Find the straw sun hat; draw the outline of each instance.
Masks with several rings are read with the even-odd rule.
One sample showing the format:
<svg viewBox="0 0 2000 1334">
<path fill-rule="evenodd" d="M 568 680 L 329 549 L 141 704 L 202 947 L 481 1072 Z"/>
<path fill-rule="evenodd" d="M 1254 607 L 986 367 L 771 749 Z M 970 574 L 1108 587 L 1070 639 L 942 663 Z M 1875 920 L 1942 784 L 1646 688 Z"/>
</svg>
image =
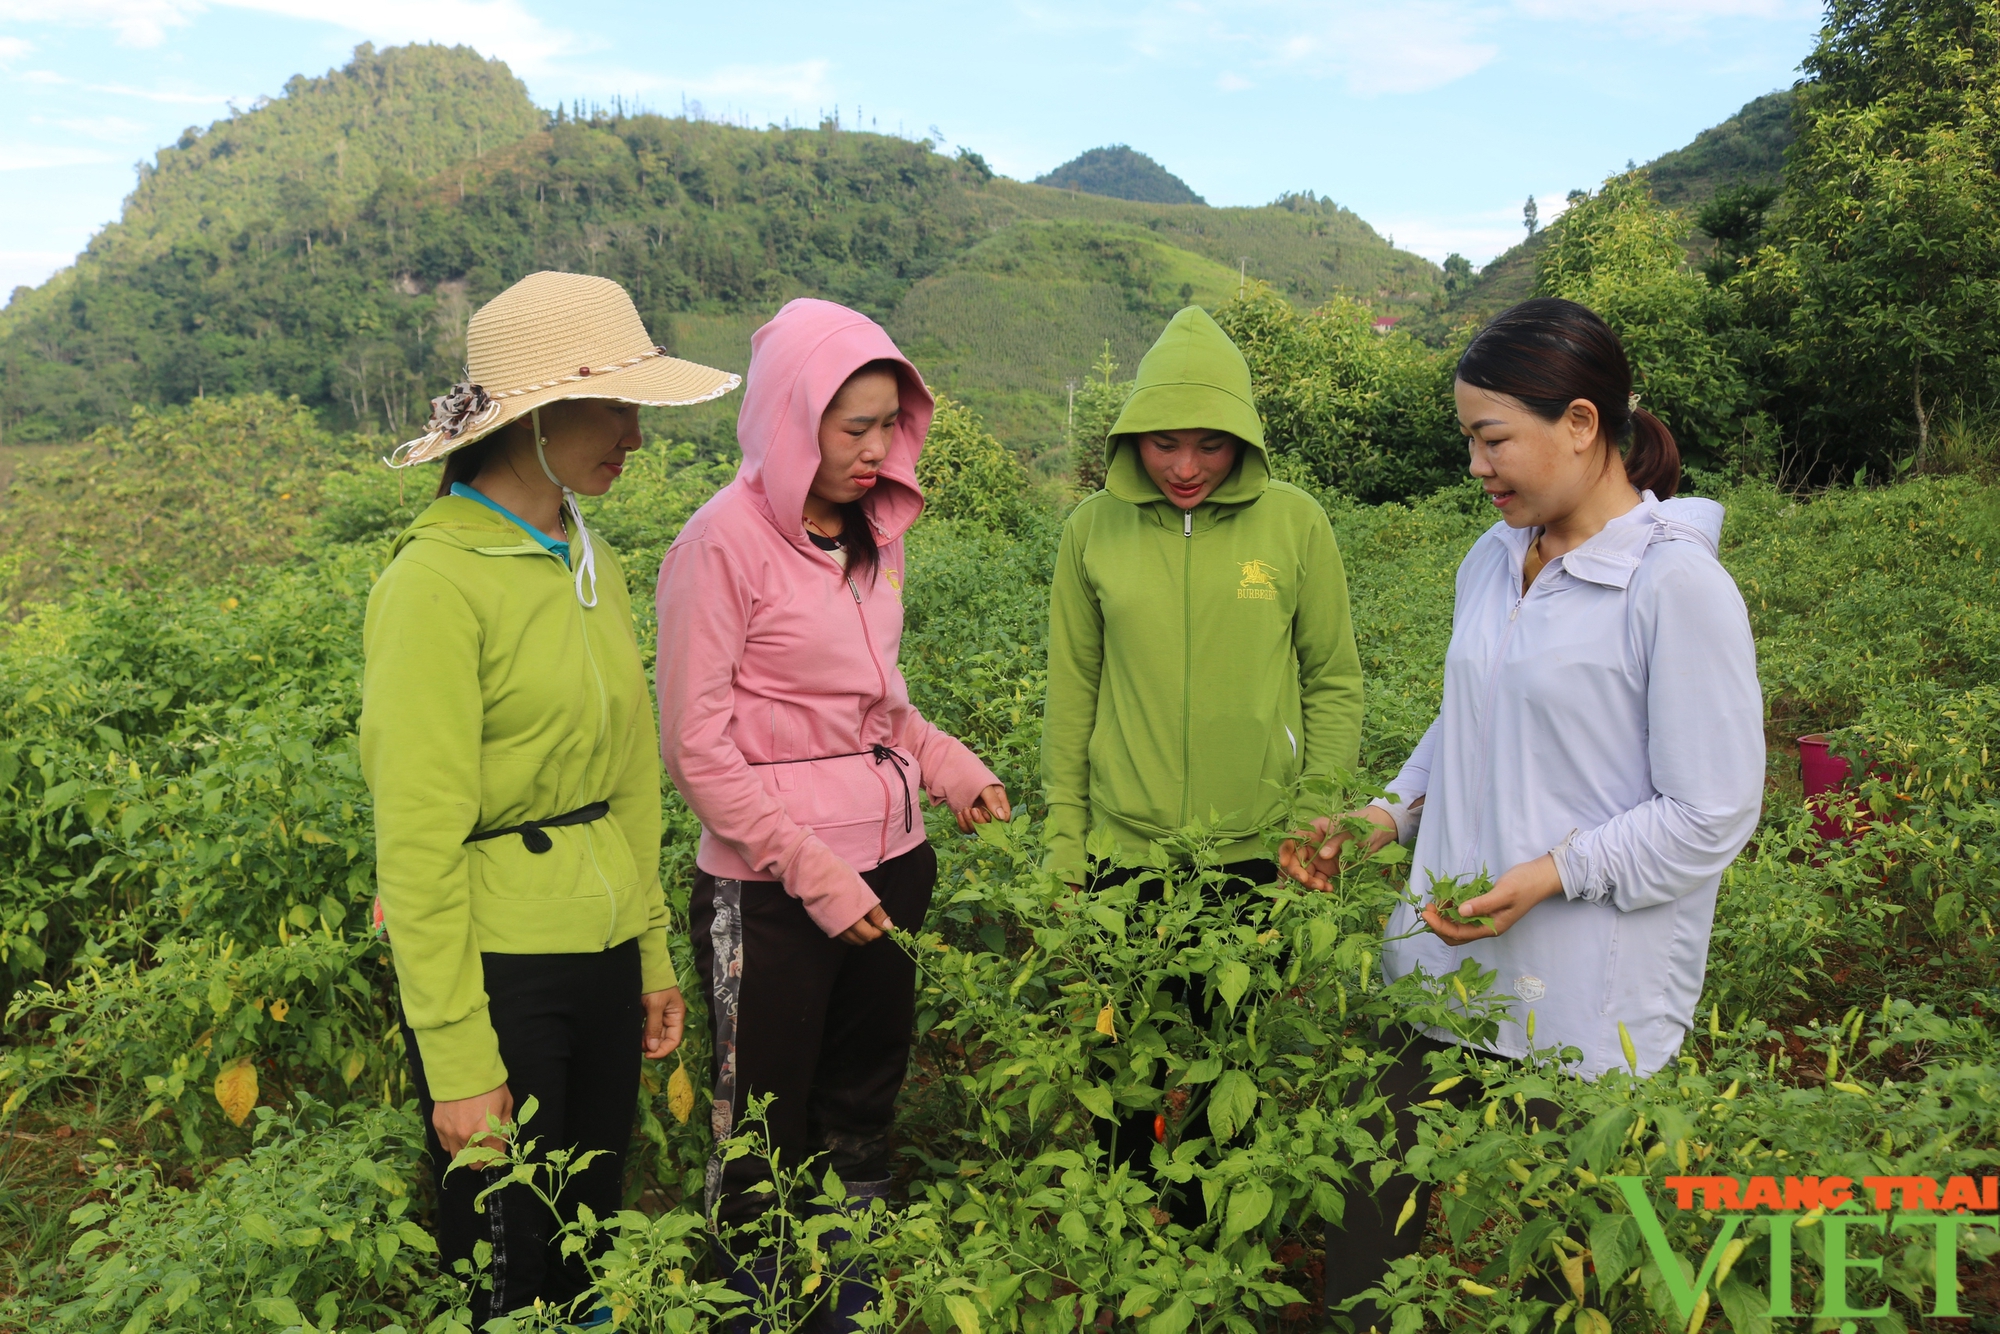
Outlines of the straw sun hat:
<svg viewBox="0 0 2000 1334">
<path fill-rule="evenodd" d="M 654 406 L 686 406 L 719 398 L 742 383 L 737 375 L 674 358 L 651 340 L 628 294 L 617 282 L 594 276 L 547 271 L 529 274 L 479 309 L 468 323 L 466 380 L 434 400 L 426 434 L 402 444 L 385 460 L 394 468 L 435 461 L 554 401 L 598 398 Z"/>
</svg>

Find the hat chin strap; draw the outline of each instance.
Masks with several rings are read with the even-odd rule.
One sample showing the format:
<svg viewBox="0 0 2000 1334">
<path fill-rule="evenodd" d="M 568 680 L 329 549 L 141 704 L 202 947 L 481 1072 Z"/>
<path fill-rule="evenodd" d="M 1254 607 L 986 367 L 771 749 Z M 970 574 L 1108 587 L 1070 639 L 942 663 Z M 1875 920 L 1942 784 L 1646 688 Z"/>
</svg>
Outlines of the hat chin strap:
<svg viewBox="0 0 2000 1334">
<path fill-rule="evenodd" d="M 576 594 L 583 607 L 594 608 L 597 604 L 597 579 L 593 546 L 574 492 L 557 478 L 548 464 L 544 450 L 545 443 L 539 421 L 539 408 L 530 412 L 537 457 L 545 476 L 560 489 L 574 525 L 581 553 L 576 562 Z M 585 595 L 586 578 L 590 591 Z"/>
</svg>

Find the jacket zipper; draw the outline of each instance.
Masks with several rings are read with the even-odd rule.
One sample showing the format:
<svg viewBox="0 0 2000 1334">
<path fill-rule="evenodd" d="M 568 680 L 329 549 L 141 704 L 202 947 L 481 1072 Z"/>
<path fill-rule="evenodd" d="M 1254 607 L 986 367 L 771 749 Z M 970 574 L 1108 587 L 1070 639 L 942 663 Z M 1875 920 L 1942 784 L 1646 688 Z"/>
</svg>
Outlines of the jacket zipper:
<svg viewBox="0 0 2000 1334">
<path fill-rule="evenodd" d="M 1192 510 L 1183 510 L 1184 559 L 1183 566 L 1183 703 L 1182 736 L 1183 741 L 1182 774 L 1183 799 L 1180 820 L 1184 828 L 1191 820 L 1191 744 L 1192 638 L 1191 561 Z"/>
<path fill-rule="evenodd" d="M 864 640 L 878 675 L 878 692 L 877 703 L 886 696 L 886 675 L 867 623 L 862 597 L 851 575 L 842 569 L 843 578 L 854 600 Z M 883 784 L 884 804 L 878 855 L 878 862 L 887 858 L 888 831 L 892 807 L 888 788 Z M 864 730 L 867 712 L 864 708 L 862 719 Z"/>
<path fill-rule="evenodd" d="M 608 693 L 590 641 L 589 623 L 583 606 L 579 601 L 576 606 L 585 657 L 596 685 L 599 703 L 599 723 L 597 731 L 597 744 L 592 747 L 592 754 L 599 753 L 604 745 L 608 728 Z M 609 950 L 616 933 L 618 911 L 615 891 L 597 858 L 593 831 L 586 825 L 583 830 L 593 865 L 607 896 L 609 916 L 603 948 Z"/>
</svg>

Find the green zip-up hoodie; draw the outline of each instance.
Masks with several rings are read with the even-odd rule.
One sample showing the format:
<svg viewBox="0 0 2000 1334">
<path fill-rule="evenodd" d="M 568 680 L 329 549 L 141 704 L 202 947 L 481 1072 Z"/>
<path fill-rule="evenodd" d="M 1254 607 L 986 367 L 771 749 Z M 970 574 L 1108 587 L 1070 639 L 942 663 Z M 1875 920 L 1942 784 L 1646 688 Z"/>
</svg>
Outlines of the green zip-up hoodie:
<svg viewBox="0 0 2000 1334">
<path fill-rule="evenodd" d="M 396 544 L 394 557 L 370 594 L 364 632 L 365 670 L 360 736 L 363 771 L 375 802 L 379 888 L 407 1022 L 418 1042 L 431 1095 L 441 1101 L 486 1093 L 508 1078 L 488 1015 L 481 954 L 585 953 L 639 939 L 645 992 L 675 986 L 659 872 L 661 772 L 651 696 L 635 640 L 625 581 L 614 553 L 596 538 L 597 606 L 583 607 L 566 563 L 505 518 L 469 499 L 447 496 L 430 505 Z M 547 829 L 552 850 L 535 855 L 517 835 L 466 844 L 472 833 L 570 812 L 604 799 L 610 815 L 589 824 Z"/>
<path fill-rule="evenodd" d="M 1217 831 L 1223 862 L 1263 857 L 1262 828 L 1288 815 L 1284 790 L 1292 780 L 1356 766 L 1363 700 L 1343 567 L 1327 515 L 1306 491 L 1272 479 L 1246 362 L 1204 310 L 1181 310 L 1139 366 L 1136 388 L 1110 437 L 1106 489 L 1081 502 L 1066 521 L 1054 578 L 1043 757 L 1051 869 L 1075 884 L 1084 878 L 1086 836 L 1103 830 L 1122 852 L 1149 860 L 1149 845 L 1197 822 Z M 1192 511 L 1180 511 L 1154 485 L 1138 458 L 1137 433 L 1190 428 L 1227 430 L 1244 441 L 1237 465 L 1215 492 Z"/>
</svg>

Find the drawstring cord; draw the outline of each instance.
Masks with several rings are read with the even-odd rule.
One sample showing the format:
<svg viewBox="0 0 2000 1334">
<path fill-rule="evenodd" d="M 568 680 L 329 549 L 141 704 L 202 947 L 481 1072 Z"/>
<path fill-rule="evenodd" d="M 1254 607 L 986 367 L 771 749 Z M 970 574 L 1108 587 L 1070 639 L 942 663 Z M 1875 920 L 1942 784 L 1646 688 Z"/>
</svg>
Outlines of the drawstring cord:
<svg viewBox="0 0 2000 1334">
<path fill-rule="evenodd" d="M 792 760 L 747 762 L 751 767 L 768 767 L 798 763 L 809 763 L 843 758 L 872 757 L 875 764 L 893 763 L 902 786 L 904 798 L 905 833 L 913 831 L 913 799 L 907 776 L 908 761 L 890 746 L 875 742 L 868 750 Z"/>
<path fill-rule="evenodd" d="M 878 743 L 872 746 L 871 751 L 875 764 L 880 765 L 886 762 L 893 762 L 903 788 L 905 812 L 905 833 L 910 832 L 913 827 L 913 804 L 907 777 L 907 761 L 892 748 Z"/>
<path fill-rule="evenodd" d="M 588 609 L 597 606 L 597 579 L 593 546 L 574 492 L 557 478 L 548 464 L 544 450 L 545 443 L 539 423 L 539 407 L 530 411 L 538 460 L 546 477 L 560 489 L 575 528 L 581 552 L 576 562 L 576 592 L 579 602 Z M 587 598 L 583 588 L 587 577 L 590 585 Z"/>
</svg>

